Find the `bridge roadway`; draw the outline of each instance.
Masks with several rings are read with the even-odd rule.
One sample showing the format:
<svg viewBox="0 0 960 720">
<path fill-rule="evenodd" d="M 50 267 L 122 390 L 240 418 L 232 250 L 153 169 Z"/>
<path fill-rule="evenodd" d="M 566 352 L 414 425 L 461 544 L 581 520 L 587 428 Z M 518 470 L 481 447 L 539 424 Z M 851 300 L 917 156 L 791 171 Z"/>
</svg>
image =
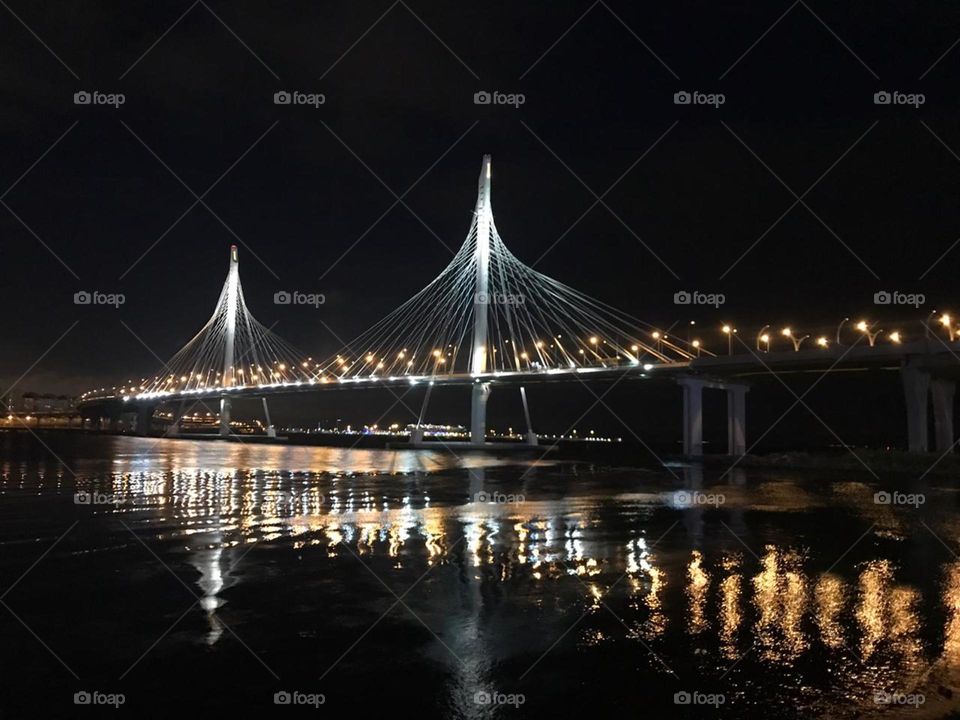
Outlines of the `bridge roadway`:
<svg viewBox="0 0 960 720">
<path fill-rule="evenodd" d="M 915 342 L 869 346 L 866 342 L 789 351 L 761 352 L 753 349 L 735 354 L 697 358 L 690 361 L 655 364 L 620 364 L 607 366 L 497 372 L 480 375 L 465 373 L 424 376 L 385 376 L 326 382 L 278 384 L 164 394 L 118 397 L 109 394 L 86 399 L 78 405 L 81 415 L 99 427 L 103 417 L 115 424 L 120 414 L 138 414 L 138 427 L 145 428 L 154 410 L 161 404 L 245 398 L 256 399 L 271 396 L 345 390 L 400 388 L 411 385 L 466 386 L 480 382 L 489 383 L 491 387 L 579 381 L 612 381 L 625 374 L 629 380 L 673 381 L 683 389 L 684 418 L 683 431 L 685 454 L 695 457 L 702 454 L 702 390 L 719 389 L 728 393 L 728 450 L 733 456 L 745 452 L 745 396 L 752 378 L 769 374 L 814 373 L 840 373 L 878 369 L 896 370 L 901 374 L 906 399 L 908 448 L 920 453 L 930 449 L 927 419 L 929 398 L 933 399 L 936 450 L 946 452 L 953 444 L 953 401 L 956 382 L 960 375 L 960 342 L 949 343 L 935 335 Z"/>
</svg>

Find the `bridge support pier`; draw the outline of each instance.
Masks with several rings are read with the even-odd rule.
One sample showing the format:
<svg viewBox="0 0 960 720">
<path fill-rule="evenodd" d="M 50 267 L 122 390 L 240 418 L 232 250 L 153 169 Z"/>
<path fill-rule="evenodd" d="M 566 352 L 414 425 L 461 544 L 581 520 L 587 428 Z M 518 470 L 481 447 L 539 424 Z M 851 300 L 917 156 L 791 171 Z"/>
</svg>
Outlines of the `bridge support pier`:
<svg viewBox="0 0 960 720">
<path fill-rule="evenodd" d="M 222 437 L 229 437 L 231 433 L 230 431 L 231 409 L 231 399 L 225 396 L 220 399 L 219 428 L 219 435 Z"/>
<path fill-rule="evenodd" d="M 275 438 L 276 436 L 276 431 L 271 421 L 266 397 L 262 397 L 262 402 L 267 425 L 266 430 L 266 434 L 268 437 Z"/>
<path fill-rule="evenodd" d="M 470 431 L 471 433 L 471 443 L 476 444 L 481 444 L 485 443 L 486 437 L 486 408 L 488 399 L 491 391 L 490 383 L 477 382 L 472 385 L 471 419 Z"/>
<path fill-rule="evenodd" d="M 956 384 L 954 380 L 942 378 L 933 378 L 930 384 L 933 402 L 935 447 L 937 452 L 942 453 L 951 452 L 955 441 L 954 434 L 953 413 Z"/>
<path fill-rule="evenodd" d="M 748 388 L 744 386 L 732 386 L 727 389 L 728 448 L 728 454 L 737 457 L 743 456 L 746 452 L 745 431 L 745 399 Z"/>
<path fill-rule="evenodd" d="M 533 430 L 530 416 L 528 400 L 526 395 L 525 388 L 521 385 L 520 391 L 527 428 L 526 441 L 527 445 L 538 446 L 538 438 L 536 434 Z"/>
<path fill-rule="evenodd" d="M 703 455 L 702 432 L 702 392 L 704 385 L 704 381 L 700 379 L 691 377 L 686 377 L 678 380 L 683 392 L 683 455 L 697 457 Z"/>
<path fill-rule="evenodd" d="M 181 422 L 184 412 L 186 401 L 185 399 L 181 400 L 177 408 L 174 412 L 173 418 L 171 423 L 168 427 L 165 434 L 168 437 L 176 437 L 180 435 L 181 429 Z"/>
<path fill-rule="evenodd" d="M 905 393 L 907 420 L 908 450 L 912 452 L 925 452 L 929 451 L 928 430 L 928 397 L 930 382 L 930 376 L 927 371 L 908 365 L 900 369 Z"/>
<path fill-rule="evenodd" d="M 138 436 L 145 436 L 149 434 L 151 427 L 152 416 L 155 408 L 151 405 L 143 405 L 138 407 L 136 411 L 135 432 Z"/>
<path fill-rule="evenodd" d="M 725 390 L 727 397 L 727 420 L 728 454 L 732 456 L 743 456 L 746 451 L 745 429 L 746 395 L 749 388 L 745 385 L 731 383 L 690 376 L 677 379 L 683 391 L 683 454 L 688 457 L 703 457 L 703 419 L 702 398 L 703 388 Z"/>
</svg>

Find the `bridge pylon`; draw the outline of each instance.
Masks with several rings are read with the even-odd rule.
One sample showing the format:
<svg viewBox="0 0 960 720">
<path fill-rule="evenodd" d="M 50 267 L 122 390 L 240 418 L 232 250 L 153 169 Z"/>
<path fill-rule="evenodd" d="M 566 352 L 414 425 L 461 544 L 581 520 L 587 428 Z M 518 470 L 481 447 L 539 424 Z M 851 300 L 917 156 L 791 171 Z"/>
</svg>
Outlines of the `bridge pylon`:
<svg viewBox="0 0 960 720">
<path fill-rule="evenodd" d="M 228 276 L 225 285 L 225 289 L 224 348 L 222 377 L 224 388 L 235 384 L 236 376 L 234 364 L 234 353 L 240 290 L 238 254 L 238 249 L 236 245 L 232 245 L 230 249 L 230 258 Z M 230 398 L 225 395 L 220 399 L 219 432 L 220 436 L 225 437 L 230 436 L 231 404 Z"/>
<path fill-rule="evenodd" d="M 484 155 L 478 187 L 478 195 L 475 213 L 476 234 L 475 253 L 475 263 L 476 271 L 473 304 L 474 322 L 471 361 L 471 372 L 475 375 L 481 375 L 486 371 L 488 350 L 488 312 L 490 301 L 489 284 L 490 245 L 493 223 L 491 199 L 491 183 L 492 163 L 490 155 Z M 491 391 L 490 382 L 478 382 L 473 383 L 471 399 L 471 443 L 484 444 L 486 435 L 486 406 Z"/>
</svg>

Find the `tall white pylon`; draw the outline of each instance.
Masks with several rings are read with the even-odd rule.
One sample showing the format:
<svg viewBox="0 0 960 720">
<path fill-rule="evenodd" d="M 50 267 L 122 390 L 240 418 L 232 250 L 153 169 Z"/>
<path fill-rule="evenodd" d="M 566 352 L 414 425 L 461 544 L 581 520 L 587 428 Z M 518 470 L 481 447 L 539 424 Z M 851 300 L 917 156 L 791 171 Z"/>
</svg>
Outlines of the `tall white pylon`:
<svg viewBox="0 0 960 720">
<path fill-rule="evenodd" d="M 491 155 L 485 155 L 479 181 L 477 202 L 475 211 L 476 217 L 476 234 L 475 255 L 476 281 L 473 301 L 474 311 L 473 346 L 471 372 L 479 375 L 486 371 L 487 340 L 488 332 L 489 282 L 490 240 L 492 221 L 491 188 Z"/>
<path fill-rule="evenodd" d="M 239 274 L 238 250 L 236 246 L 230 246 L 228 273 L 211 317 L 199 332 L 166 364 L 162 373 L 143 381 L 136 396 L 142 399 L 187 396 L 202 394 L 221 397 L 220 429 L 223 434 L 229 434 L 230 407 L 229 396 L 238 390 L 315 382 L 316 363 L 274 334 L 254 318 L 246 306 Z M 289 304 L 292 300 L 289 293 L 276 293 L 275 300 L 278 304 Z"/>
<path fill-rule="evenodd" d="M 479 180 L 476 210 L 476 234 L 475 257 L 476 276 L 475 291 L 473 300 L 474 324 L 471 374 L 481 375 L 487 371 L 488 310 L 491 299 L 489 293 L 489 275 L 491 232 L 493 223 L 491 199 L 491 155 L 485 155 Z M 490 384 L 476 378 L 472 388 L 471 403 L 471 442 L 476 444 L 485 442 L 486 428 L 486 406 L 490 391 Z"/>
<path fill-rule="evenodd" d="M 224 380 L 224 386 L 228 387 L 235 384 L 234 357 L 239 289 L 238 249 L 236 245 L 232 245 L 230 249 L 230 260 L 227 280 L 225 285 L 226 299 L 225 333 L 222 377 Z M 220 401 L 219 430 L 221 436 L 229 436 L 230 432 L 231 399 L 224 395 Z"/>
</svg>

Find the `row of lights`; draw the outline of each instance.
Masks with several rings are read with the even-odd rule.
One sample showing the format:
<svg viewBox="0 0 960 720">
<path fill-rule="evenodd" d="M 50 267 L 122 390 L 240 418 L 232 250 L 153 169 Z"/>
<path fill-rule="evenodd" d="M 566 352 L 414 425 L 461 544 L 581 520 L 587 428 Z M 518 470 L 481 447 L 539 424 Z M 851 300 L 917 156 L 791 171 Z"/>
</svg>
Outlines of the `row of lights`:
<svg viewBox="0 0 960 720">
<path fill-rule="evenodd" d="M 870 324 L 865 320 L 860 320 L 853 327 L 865 336 L 870 347 L 874 347 L 879 336 L 885 332 L 882 328 L 877 328 L 877 323 Z M 799 351 L 803 343 L 811 337 L 808 333 L 798 336 L 790 326 L 781 329 L 779 334 L 790 340 L 795 351 Z M 772 337 L 769 331 L 771 326 L 766 324 L 756 335 L 756 346 L 758 351 L 770 351 Z M 947 330 L 951 343 L 956 340 L 958 328 L 949 314 L 944 313 L 937 318 L 937 322 Z M 727 337 L 728 355 L 733 353 L 732 341 L 738 330 L 730 324 L 725 324 L 719 329 Z M 894 344 L 902 344 L 904 335 L 898 330 L 886 332 L 886 337 Z M 813 340 L 818 347 L 825 348 L 830 346 L 830 340 L 822 335 Z M 838 326 L 835 340 L 836 344 L 841 345 L 841 330 L 850 318 L 844 318 Z M 691 344 L 699 356 L 702 345 L 700 339 L 693 339 Z M 665 337 L 655 330 L 651 336 L 656 340 Z"/>
</svg>

